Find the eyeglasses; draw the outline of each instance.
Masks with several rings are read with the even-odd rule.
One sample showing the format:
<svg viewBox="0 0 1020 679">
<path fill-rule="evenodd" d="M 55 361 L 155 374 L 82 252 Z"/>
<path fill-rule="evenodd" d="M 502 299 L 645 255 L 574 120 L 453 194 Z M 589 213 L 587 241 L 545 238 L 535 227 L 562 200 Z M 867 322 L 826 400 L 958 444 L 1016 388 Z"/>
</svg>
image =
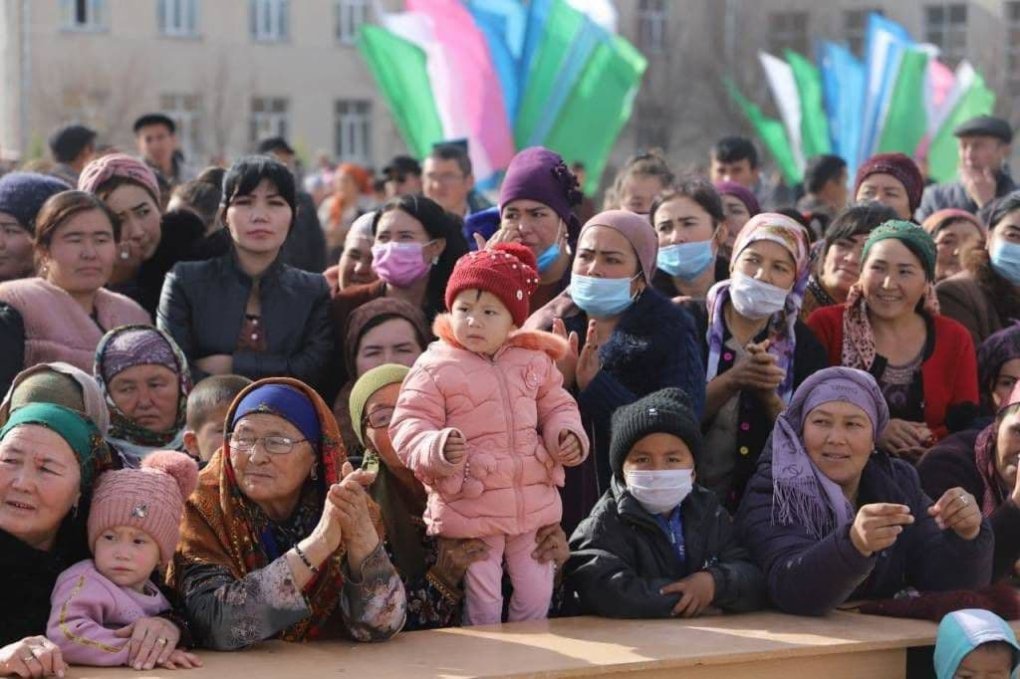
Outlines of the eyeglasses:
<svg viewBox="0 0 1020 679">
<path fill-rule="evenodd" d="M 275 435 L 259 437 L 243 434 L 231 434 L 230 441 L 231 447 L 241 452 L 252 453 L 258 443 L 262 442 L 263 448 L 269 455 L 284 455 L 289 454 L 297 443 L 307 442 L 307 438 L 296 440 L 288 437 Z"/>
<path fill-rule="evenodd" d="M 362 421 L 362 425 L 370 427 L 374 429 L 380 429 L 388 427 L 391 423 L 393 414 L 395 409 L 392 407 L 380 407 L 365 415 Z"/>
</svg>

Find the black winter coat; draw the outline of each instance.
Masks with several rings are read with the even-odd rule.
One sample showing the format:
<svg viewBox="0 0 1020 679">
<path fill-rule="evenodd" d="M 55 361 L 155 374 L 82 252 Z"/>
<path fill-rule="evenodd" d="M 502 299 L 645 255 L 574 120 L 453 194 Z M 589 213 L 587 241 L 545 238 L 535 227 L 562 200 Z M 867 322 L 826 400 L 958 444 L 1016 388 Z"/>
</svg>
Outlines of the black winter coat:
<svg viewBox="0 0 1020 679">
<path fill-rule="evenodd" d="M 253 282 L 240 268 L 235 254 L 231 252 L 225 256 L 205 262 L 184 262 L 177 264 L 165 280 L 157 316 L 157 326 L 170 333 L 188 358 L 195 382 L 205 376 L 193 363 L 196 359 L 219 354 L 233 355 L 233 372 L 255 380 L 271 376 L 293 377 L 319 388 L 334 353 L 332 330 L 329 319 L 329 290 L 324 276 L 295 269 L 277 259 L 263 275 L 260 284 L 261 320 L 267 343 L 266 352 L 241 352 L 237 347 L 248 298 Z"/>
<path fill-rule="evenodd" d="M 738 544 L 731 520 L 712 492 L 696 485 L 681 507 L 687 563 L 681 565 L 667 537 L 655 519 L 630 495 L 615 477 L 610 488 L 600 500 L 589 517 L 579 525 L 570 540 L 571 556 L 565 567 L 565 583 L 582 612 L 619 618 L 669 618 L 680 598 L 679 594 L 660 595 L 659 588 L 702 570 L 709 572 L 715 581 L 715 595 L 712 605 L 729 612 L 745 612 L 762 607 L 765 591 L 764 577 L 745 549 Z"/>
</svg>

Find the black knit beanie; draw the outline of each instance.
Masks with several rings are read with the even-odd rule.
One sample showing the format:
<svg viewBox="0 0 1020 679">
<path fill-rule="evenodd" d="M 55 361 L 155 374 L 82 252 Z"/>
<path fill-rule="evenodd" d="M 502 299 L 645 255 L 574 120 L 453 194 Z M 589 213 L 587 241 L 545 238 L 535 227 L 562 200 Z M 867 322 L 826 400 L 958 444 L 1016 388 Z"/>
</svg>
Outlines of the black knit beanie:
<svg viewBox="0 0 1020 679">
<path fill-rule="evenodd" d="M 618 478 L 623 479 L 623 464 L 633 445 L 645 436 L 656 433 L 673 434 L 685 442 L 696 460 L 700 454 L 702 439 L 699 421 L 693 409 L 690 397 L 679 388 L 666 388 L 648 395 L 628 405 L 618 408 L 612 416 L 612 435 L 609 450 L 609 460 L 613 472 Z"/>
</svg>

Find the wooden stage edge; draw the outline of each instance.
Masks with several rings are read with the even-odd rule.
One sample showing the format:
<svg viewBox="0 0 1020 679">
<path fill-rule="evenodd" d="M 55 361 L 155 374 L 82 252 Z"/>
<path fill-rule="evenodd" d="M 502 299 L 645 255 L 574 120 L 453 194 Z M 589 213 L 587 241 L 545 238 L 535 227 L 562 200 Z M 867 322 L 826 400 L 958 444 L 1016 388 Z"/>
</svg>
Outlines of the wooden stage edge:
<svg viewBox="0 0 1020 679">
<path fill-rule="evenodd" d="M 344 641 L 321 641 L 304 644 L 269 642 L 235 653 L 198 652 L 205 666 L 200 670 L 135 672 L 126 668 L 71 668 L 69 679 L 145 679 L 149 677 L 191 679 L 242 677 L 246 679 L 269 679 L 273 677 L 430 677 L 453 679 L 472 677 L 689 677 L 693 679 L 752 677 L 759 679 L 789 679 L 796 674 L 833 679 L 903 677 L 907 648 L 934 644 L 936 623 L 838 612 L 819 618 L 788 616 L 774 611 L 686 620 L 619 620 L 583 617 L 485 627 L 457 628 L 400 634 L 389 642 L 361 645 Z"/>
</svg>

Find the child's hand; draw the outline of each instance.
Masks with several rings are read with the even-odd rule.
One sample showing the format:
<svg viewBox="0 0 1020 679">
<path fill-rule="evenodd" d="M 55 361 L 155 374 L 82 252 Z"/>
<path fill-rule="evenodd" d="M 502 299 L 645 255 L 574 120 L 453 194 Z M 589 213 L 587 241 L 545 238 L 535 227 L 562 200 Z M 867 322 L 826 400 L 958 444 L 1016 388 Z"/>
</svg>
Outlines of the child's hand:
<svg viewBox="0 0 1020 679">
<path fill-rule="evenodd" d="M 447 461 L 452 464 L 458 464 L 463 461 L 466 455 L 466 444 L 462 434 L 458 431 L 454 430 L 448 437 L 443 450 L 443 454 Z"/>
<path fill-rule="evenodd" d="M 681 598 L 675 606 L 672 612 L 672 616 L 689 617 L 694 617 L 700 614 L 711 604 L 715 594 L 714 577 L 708 571 L 699 571 L 678 581 L 664 586 L 659 592 L 664 595 L 677 593 L 681 594 Z"/>
<path fill-rule="evenodd" d="M 581 463 L 583 456 L 583 451 L 581 443 L 577 435 L 567 430 L 562 430 L 559 435 L 559 443 L 560 445 L 559 456 L 561 463 L 567 466 L 575 466 Z"/>
<path fill-rule="evenodd" d="M 179 669 L 188 669 L 199 668 L 203 666 L 202 662 L 195 654 L 179 649 L 175 649 L 165 661 L 159 664 L 164 668 L 172 670 Z"/>
</svg>

